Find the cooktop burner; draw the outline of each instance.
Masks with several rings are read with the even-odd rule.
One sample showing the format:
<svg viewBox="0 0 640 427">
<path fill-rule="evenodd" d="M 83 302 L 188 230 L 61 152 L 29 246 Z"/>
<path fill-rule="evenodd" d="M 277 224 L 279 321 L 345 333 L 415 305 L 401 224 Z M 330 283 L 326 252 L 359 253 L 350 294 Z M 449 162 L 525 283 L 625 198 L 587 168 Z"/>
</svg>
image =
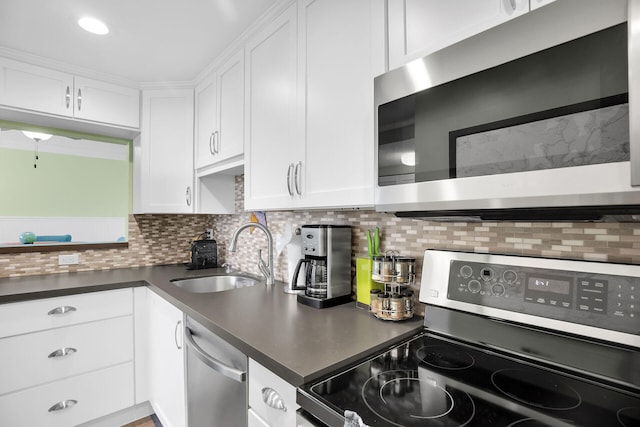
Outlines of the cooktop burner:
<svg viewBox="0 0 640 427">
<path fill-rule="evenodd" d="M 473 418 L 475 410 L 472 398 L 466 392 L 450 388 L 429 378 L 421 378 L 418 371 L 395 370 L 382 372 L 371 377 L 365 381 L 362 390 L 362 397 L 368 409 L 392 425 L 403 426 L 424 425 L 425 422 L 433 421 L 442 426 L 458 426 L 465 425 Z"/>
<path fill-rule="evenodd" d="M 589 381 L 539 367 L 487 350 L 428 333 L 424 333 L 411 340 L 342 373 L 311 386 L 305 387 L 305 391 L 340 414 L 347 410 L 358 412 L 366 424 L 372 426 L 503 426 L 524 427 L 547 426 L 640 426 L 640 396 L 610 387 L 605 388 Z"/>
<path fill-rule="evenodd" d="M 446 343 L 441 344 L 425 346 L 419 349 L 417 353 L 420 360 L 434 367 L 453 370 L 470 368 L 475 362 L 475 358 L 458 346 L 456 346 Z"/>
<path fill-rule="evenodd" d="M 573 409 L 579 406 L 581 402 L 581 397 L 577 391 L 563 381 L 559 376 L 526 369 L 504 369 L 493 373 L 491 379 L 494 386 L 501 392 L 513 399 L 525 404 L 545 409 L 556 410 L 566 410 Z"/>
</svg>

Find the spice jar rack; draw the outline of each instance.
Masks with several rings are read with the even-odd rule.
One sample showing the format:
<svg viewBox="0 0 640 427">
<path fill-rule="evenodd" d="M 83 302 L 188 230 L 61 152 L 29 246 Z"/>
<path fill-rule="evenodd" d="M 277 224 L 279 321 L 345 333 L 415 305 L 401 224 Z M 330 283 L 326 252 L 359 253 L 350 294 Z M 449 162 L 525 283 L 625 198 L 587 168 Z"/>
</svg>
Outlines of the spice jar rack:
<svg viewBox="0 0 640 427">
<path fill-rule="evenodd" d="M 413 284 L 415 279 L 415 258 L 403 257 L 399 256 L 395 251 L 389 251 L 383 256 L 373 256 L 372 280 L 376 282 L 384 284 L 384 290 L 371 290 L 371 297 L 370 310 L 375 317 L 384 320 L 398 321 L 413 318 L 413 291 L 406 288 Z"/>
</svg>

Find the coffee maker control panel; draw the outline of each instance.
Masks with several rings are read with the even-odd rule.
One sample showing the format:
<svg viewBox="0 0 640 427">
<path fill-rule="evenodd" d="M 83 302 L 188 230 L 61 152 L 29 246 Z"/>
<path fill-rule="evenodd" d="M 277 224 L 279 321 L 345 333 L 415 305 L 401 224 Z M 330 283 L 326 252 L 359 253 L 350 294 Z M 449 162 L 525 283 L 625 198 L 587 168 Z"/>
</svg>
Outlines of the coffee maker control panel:
<svg viewBox="0 0 640 427">
<path fill-rule="evenodd" d="M 323 257 L 327 256 L 327 228 L 312 228 L 302 227 L 302 243 L 303 255 Z"/>
</svg>

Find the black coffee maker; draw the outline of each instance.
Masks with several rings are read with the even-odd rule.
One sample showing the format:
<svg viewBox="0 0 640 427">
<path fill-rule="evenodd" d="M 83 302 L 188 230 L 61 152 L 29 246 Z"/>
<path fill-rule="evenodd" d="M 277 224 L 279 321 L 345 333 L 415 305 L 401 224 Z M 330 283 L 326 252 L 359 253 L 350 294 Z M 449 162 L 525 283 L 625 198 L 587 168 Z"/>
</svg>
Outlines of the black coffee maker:
<svg viewBox="0 0 640 427">
<path fill-rule="evenodd" d="M 191 243 L 191 261 L 186 267 L 191 270 L 196 269 L 217 268 L 217 244 L 215 240 L 211 239 L 207 239 L 205 240 L 196 240 Z"/>
</svg>

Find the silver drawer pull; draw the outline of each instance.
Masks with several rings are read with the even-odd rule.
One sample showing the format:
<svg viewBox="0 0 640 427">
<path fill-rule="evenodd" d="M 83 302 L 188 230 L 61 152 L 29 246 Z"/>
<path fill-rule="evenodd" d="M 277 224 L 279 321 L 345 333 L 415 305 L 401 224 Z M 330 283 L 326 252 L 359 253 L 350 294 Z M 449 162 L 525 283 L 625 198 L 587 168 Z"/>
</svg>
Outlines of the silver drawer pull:
<svg viewBox="0 0 640 427">
<path fill-rule="evenodd" d="M 48 358 L 59 358 L 67 356 L 77 352 L 77 349 L 69 347 L 65 347 L 65 348 L 58 349 L 52 352 L 48 355 Z"/>
<path fill-rule="evenodd" d="M 69 313 L 74 312 L 78 309 L 72 306 L 60 306 L 49 311 L 47 315 L 63 315 Z"/>
<path fill-rule="evenodd" d="M 265 404 L 275 409 L 281 410 L 285 412 L 287 411 L 286 407 L 283 400 L 278 393 L 273 389 L 268 387 L 262 388 L 262 397 Z"/>
<path fill-rule="evenodd" d="M 64 409 L 69 408 L 77 404 L 77 400 L 65 400 L 57 403 L 52 406 L 48 409 L 48 412 L 52 412 L 59 411 Z"/>
</svg>

